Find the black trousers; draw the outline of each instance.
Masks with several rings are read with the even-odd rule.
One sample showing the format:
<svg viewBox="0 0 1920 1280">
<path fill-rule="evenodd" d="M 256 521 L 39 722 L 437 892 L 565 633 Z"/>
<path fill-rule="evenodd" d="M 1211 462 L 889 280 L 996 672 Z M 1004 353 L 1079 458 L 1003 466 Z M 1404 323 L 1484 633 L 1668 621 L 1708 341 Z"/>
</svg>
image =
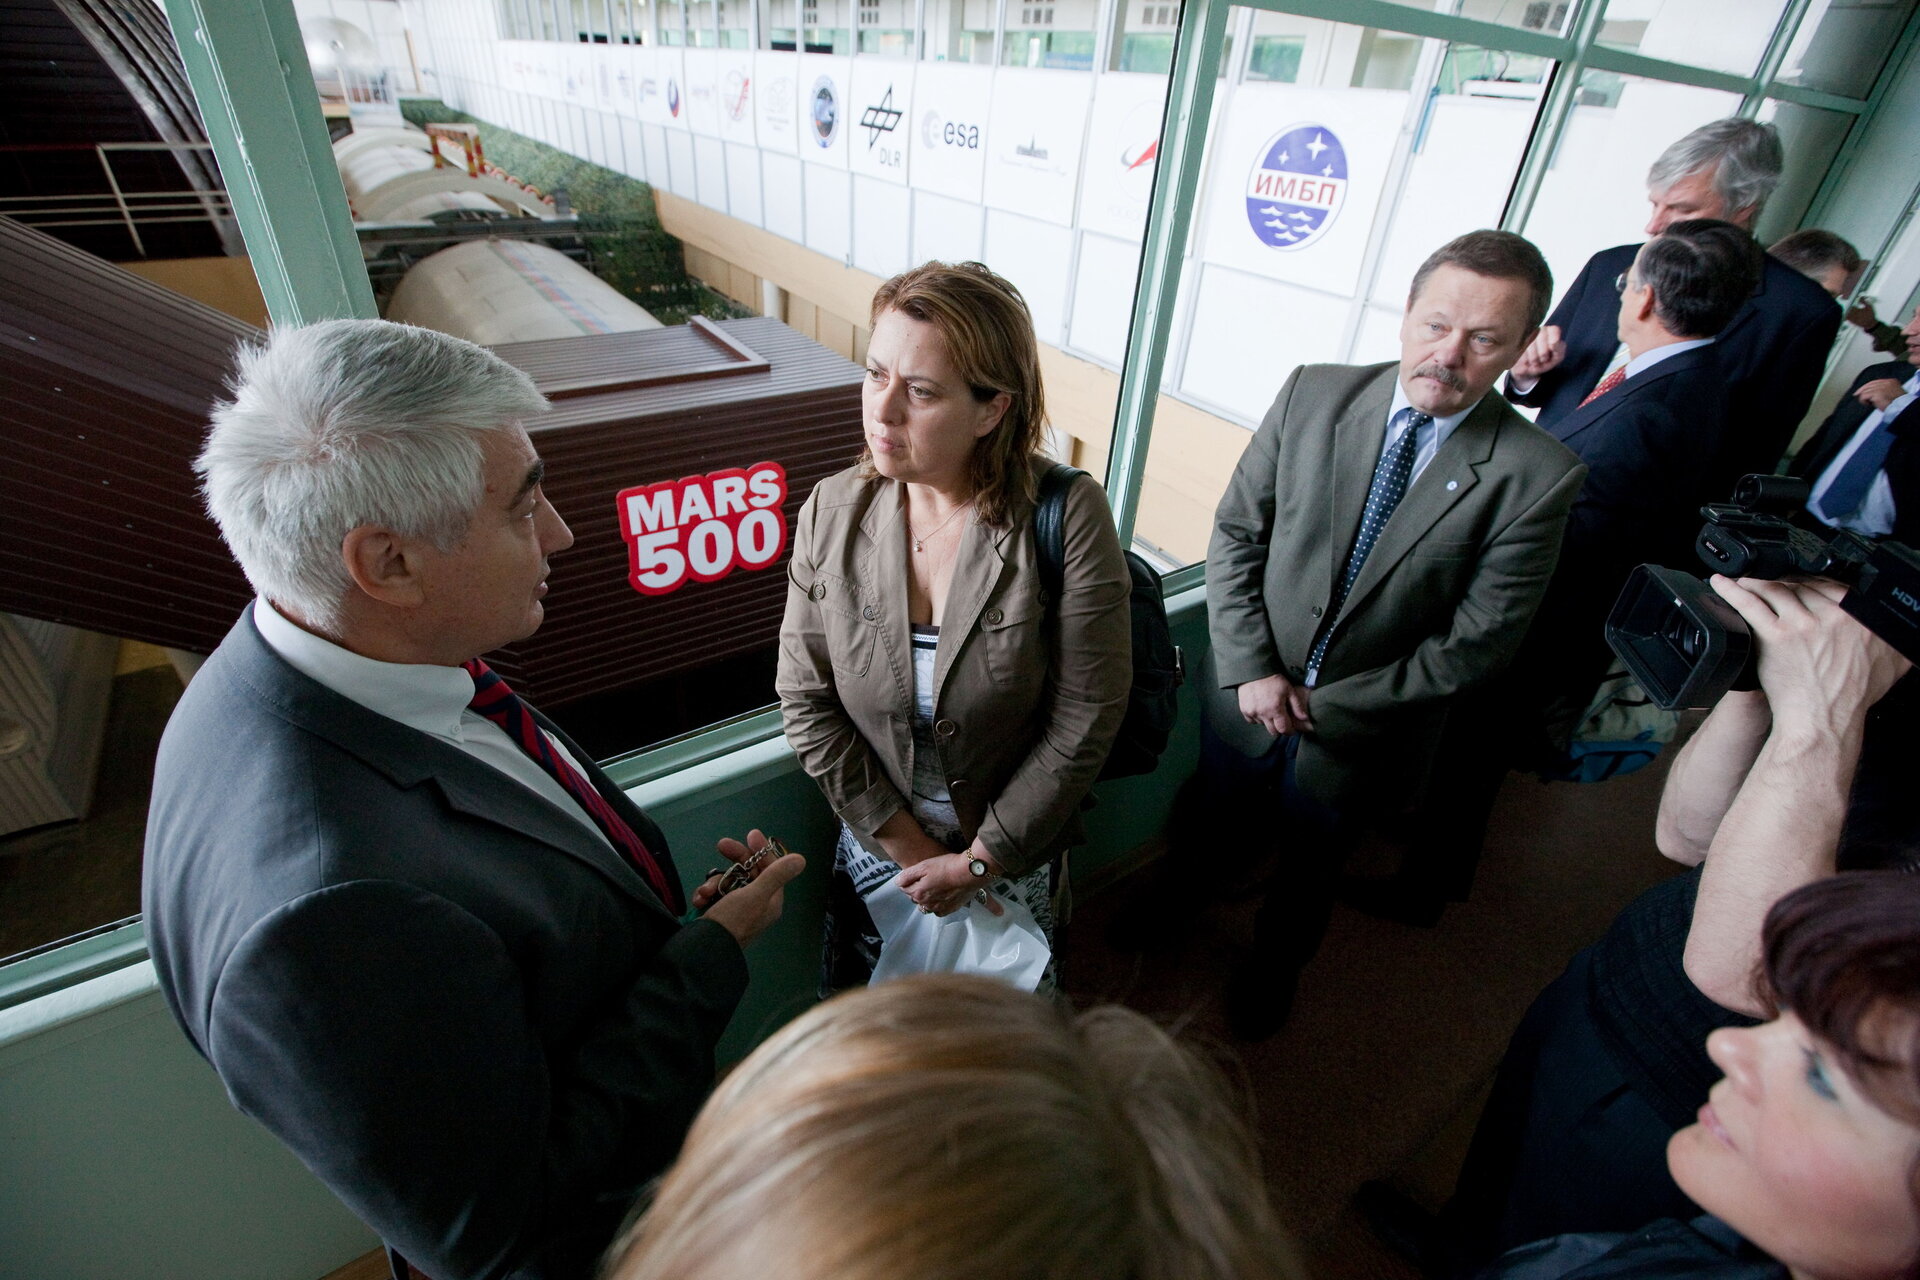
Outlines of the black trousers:
<svg viewBox="0 0 1920 1280">
<path fill-rule="evenodd" d="M 1441 1217 L 1466 1273 L 1513 1247 L 1566 1232 L 1633 1231 L 1659 1218 L 1691 1219 L 1700 1212 L 1667 1173 L 1665 1150 L 1674 1130 L 1632 1084 L 1595 1023 L 1589 994 L 1591 953 L 1583 950 L 1531 1006 L 1508 1046 L 1452 1198 Z"/>
</svg>

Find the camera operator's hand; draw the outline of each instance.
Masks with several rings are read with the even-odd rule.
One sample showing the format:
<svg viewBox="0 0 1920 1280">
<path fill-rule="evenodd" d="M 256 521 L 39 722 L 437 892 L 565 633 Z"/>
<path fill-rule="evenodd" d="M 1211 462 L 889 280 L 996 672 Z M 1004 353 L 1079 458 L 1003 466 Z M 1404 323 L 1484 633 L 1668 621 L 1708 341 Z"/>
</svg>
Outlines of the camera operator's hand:
<svg viewBox="0 0 1920 1280">
<path fill-rule="evenodd" d="M 1714 834 L 1704 862 L 1684 954 L 1684 972 L 1703 994 L 1729 1009 L 1758 1016 L 1764 1012 L 1751 986 L 1759 957 L 1762 924 L 1770 907 L 1790 890 L 1834 873 L 1850 789 L 1864 739 L 1866 711 L 1912 664 L 1839 607 L 1846 590 L 1834 581 L 1771 581 L 1713 577 L 1711 587 L 1746 620 L 1757 646 L 1759 678 L 1772 712 L 1771 729 Z"/>
<path fill-rule="evenodd" d="M 1744 578 L 1736 581 L 1717 575 L 1710 581 L 1715 591 L 1741 614 L 1755 637 L 1760 682 L 1771 706 L 1776 726 L 1807 728 L 1834 733 L 1853 731 L 1861 717 L 1912 664 L 1839 606 L 1847 588 L 1829 579 L 1774 581 Z"/>
</svg>

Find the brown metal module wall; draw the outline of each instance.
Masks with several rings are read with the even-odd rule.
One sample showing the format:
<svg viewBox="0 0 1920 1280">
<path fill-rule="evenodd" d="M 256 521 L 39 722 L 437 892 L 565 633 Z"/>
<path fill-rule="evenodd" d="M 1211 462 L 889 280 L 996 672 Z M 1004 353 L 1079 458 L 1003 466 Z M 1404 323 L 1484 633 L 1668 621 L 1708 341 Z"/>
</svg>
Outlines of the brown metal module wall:
<svg viewBox="0 0 1920 1280">
<path fill-rule="evenodd" d="M 0 610 L 204 653 L 225 636 L 252 593 L 202 508 L 192 467 L 237 343 L 259 331 L 35 231 L 0 218 L 0 442 L 6 455 L 0 516 Z M 784 602 L 784 554 L 775 565 L 655 597 L 633 590 L 614 495 L 621 489 L 772 460 L 788 471 L 788 528 L 814 483 L 851 463 L 860 446 L 860 368 L 776 321 L 753 318 L 720 326 L 772 365 L 757 372 L 562 398 L 532 432 L 549 468 L 548 493 L 576 534 L 576 546 L 554 559 L 545 626 L 498 663 L 538 703 L 557 705 L 701 666 L 774 643 Z M 621 377 L 713 363 L 716 347 L 687 326 L 504 347 L 499 352 L 541 379 Z"/>
<path fill-rule="evenodd" d="M 624 489 L 773 460 L 787 472 L 788 498 L 782 509 L 789 530 L 813 485 L 850 464 L 860 449 L 860 368 L 771 318 L 725 322 L 720 327 L 772 364 L 770 371 L 560 400 L 532 435 L 549 471 L 545 491 L 575 533 L 575 546 L 554 558 L 545 623 L 536 635 L 502 654 L 502 670 L 517 675 L 535 701 L 553 707 L 775 644 L 785 599 L 786 552 L 766 570 L 735 570 L 716 583 L 691 582 L 666 595 L 642 595 L 628 581 L 630 557 L 614 495 Z M 497 352 L 542 380 L 586 375 L 627 376 L 661 364 L 669 342 L 682 345 L 674 357 L 693 363 L 699 340 L 685 328 L 505 346 Z"/>
<path fill-rule="evenodd" d="M 0 610 L 193 651 L 208 652 L 231 627 L 252 592 L 201 506 L 191 465 L 238 342 L 260 331 L 18 223 L 0 220 L 0 438 L 5 449 L 4 501 L 0 501 Z"/>
</svg>

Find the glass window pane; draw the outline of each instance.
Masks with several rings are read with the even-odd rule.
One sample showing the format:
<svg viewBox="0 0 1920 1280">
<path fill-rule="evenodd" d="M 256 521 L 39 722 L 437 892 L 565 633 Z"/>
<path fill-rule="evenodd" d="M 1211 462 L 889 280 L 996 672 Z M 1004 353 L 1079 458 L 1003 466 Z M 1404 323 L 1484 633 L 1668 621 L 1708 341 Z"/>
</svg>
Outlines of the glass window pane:
<svg viewBox="0 0 1920 1280">
<path fill-rule="evenodd" d="M 1741 100 L 1734 94 L 1589 70 L 1581 79 L 1580 90 L 1524 231 L 1544 252 L 1558 284 L 1570 283 L 1589 257 L 1601 249 L 1642 239 L 1649 213 L 1646 195 L 1646 173 L 1652 162 L 1668 145 L 1699 125 L 1735 114 Z"/>
<path fill-rule="evenodd" d="M 853 0 L 800 0 L 802 41 L 805 51 L 841 54 L 852 53 L 851 30 L 848 19 Z"/>
<path fill-rule="evenodd" d="M 686 14 L 681 0 L 660 0 L 660 28 L 661 44 L 678 46 L 688 43 L 688 35 L 685 29 Z"/>
<path fill-rule="evenodd" d="M 1111 70 L 1165 74 L 1170 72 L 1181 5 L 1173 0 L 1115 0 L 1116 25 L 1110 65 Z"/>
<path fill-rule="evenodd" d="M 1778 75 L 1780 82 L 1864 98 L 1892 50 L 1914 6 L 1914 0 L 1853 0 L 1849 3 L 1815 0 L 1797 31 Z"/>
<path fill-rule="evenodd" d="M 753 47 L 752 19 L 753 15 L 753 0 L 718 0 L 719 43 L 721 47 L 731 49 L 748 49 Z"/>
<path fill-rule="evenodd" d="M 1564 0 L 1461 0 L 1456 5 L 1447 0 L 1391 0 L 1407 7 L 1451 13 L 1471 19 L 1552 35 L 1564 34 L 1572 5 Z"/>
<path fill-rule="evenodd" d="M 1786 4 L 1786 0 L 1608 0 L 1598 43 L 1673 62 L 1750 76 L 1757 68 Z"/>
<path fill-rule="evenodd" d="M 1337 23 L 1261 11 L 1253 13 L 1246 82 L 1215 102 L 1205 176 L 1143 489 L 1136 538 L 1171 565 L 1204 557 L 1217 503 L 1251 435 L 1294 367 L 1313 362 L 1364 363 L 1397 358 L 1399 321 L 1412 274 L 1431 251 L 1463 231 L 1498 225 L 1536 120 L 1549 62 Z"/>
<path fill-rule="evenodd" d="M 768 24 L 768 47 L 775 50 L 793 51 L 798 48 L 798 28 L 799 0 L 768 0 L 766 20 Z"/>
<path fill-rule="evenodd" d="M 992 0 L 925 0 L 925 29 L 920 55 L 924 60 L 962 62 L 990 65 L 992 61 L 995 20 L 995 5 Z"/>
<path fill-rule="evenodd" d="M 1005 31 L 1001 62 L 1005 66 L 1091 71 L 1096 37 L 1094 25 L 1097 7 L 1093 0 L 1006 0 Z"/>
<path fill-rule="evenodd" d="M 914 8 L 910 0 L 857 0 L 856 17 L 859 51 L 864 54 L 875 54 L 898 57 L 912 57 Z"/>
<path fill-rule="evenodd" d="M 1788 165 L 1783 180 L 1769 200 L 1756 230 L 1763 243 L 1770 243 L 1799 227 L 1831 164 L 1858 118 L 1850 114 L 1769 100 L 1762 107 L 1758 118 L 1773 123 L 1779 130 Z"/>
</svg>

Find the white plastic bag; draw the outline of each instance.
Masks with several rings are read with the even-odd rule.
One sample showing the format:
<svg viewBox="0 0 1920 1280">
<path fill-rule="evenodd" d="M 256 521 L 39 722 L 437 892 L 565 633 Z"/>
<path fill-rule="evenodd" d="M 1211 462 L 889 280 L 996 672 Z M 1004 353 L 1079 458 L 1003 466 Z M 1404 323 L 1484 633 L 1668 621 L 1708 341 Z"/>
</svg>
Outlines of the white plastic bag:
<svg viewBox="0 0 1920 1280">
<path fill-rule="evenodd" d="M 877 983 L 912 974 L 934 972 L 963 972 L 998 978 L 1019 989 L 1035 990 L 1052 955 L 1047 940 L 1026 905 L 995 894 L 1003 913 L 997 916 L 983 903 L 970 898 L 966 907 L 945 917 L 921 912 L 895 877 L 865 896 L 866 905 L 884 943 L 870 982 Z"/>
</svg>

